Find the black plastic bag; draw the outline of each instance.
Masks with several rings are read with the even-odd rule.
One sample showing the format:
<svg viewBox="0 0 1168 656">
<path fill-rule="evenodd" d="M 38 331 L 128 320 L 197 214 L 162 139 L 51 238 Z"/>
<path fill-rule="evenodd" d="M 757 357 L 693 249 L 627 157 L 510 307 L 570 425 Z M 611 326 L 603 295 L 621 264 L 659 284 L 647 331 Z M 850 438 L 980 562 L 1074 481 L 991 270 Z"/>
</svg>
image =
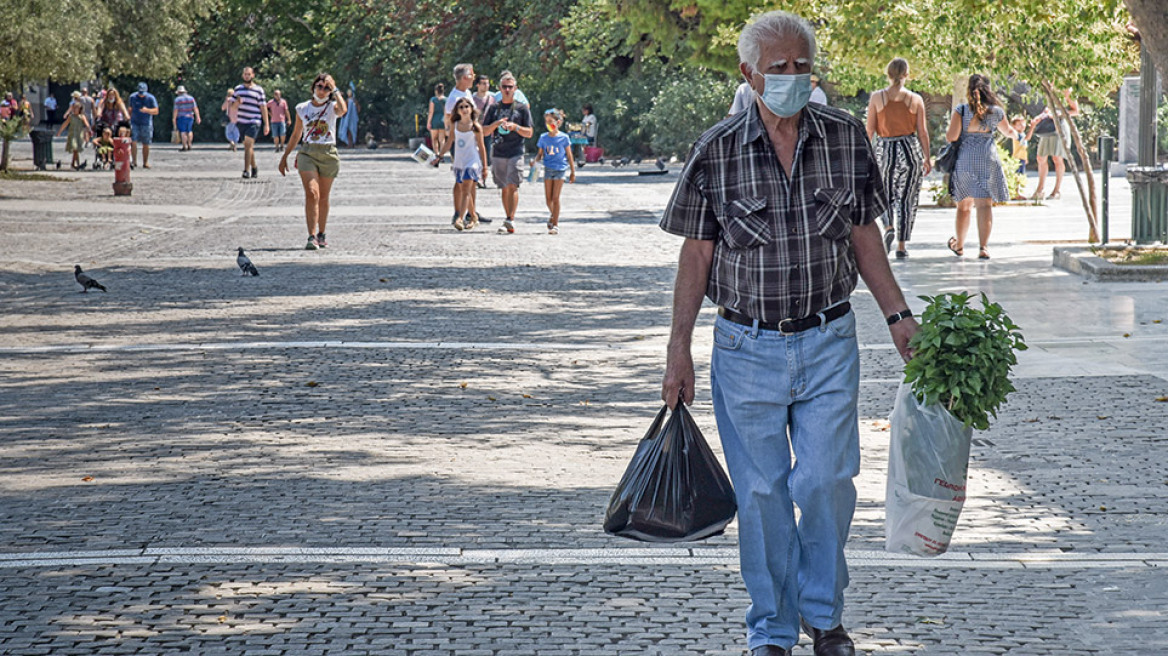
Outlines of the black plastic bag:
<svg viewBox="0 0 1168 656">
<path fill-rule="evenodd" d="M 668 406 L 662 407 L 636 451 L 609 503 L 603 527 L 610 534 L 648 542 L 678 542 L 699 540 L 722 533 L 734 516 L 737 508 L 731 483 L 683 403 L 679 402 L 670 418 L 662 426 Z"/>
</svg>

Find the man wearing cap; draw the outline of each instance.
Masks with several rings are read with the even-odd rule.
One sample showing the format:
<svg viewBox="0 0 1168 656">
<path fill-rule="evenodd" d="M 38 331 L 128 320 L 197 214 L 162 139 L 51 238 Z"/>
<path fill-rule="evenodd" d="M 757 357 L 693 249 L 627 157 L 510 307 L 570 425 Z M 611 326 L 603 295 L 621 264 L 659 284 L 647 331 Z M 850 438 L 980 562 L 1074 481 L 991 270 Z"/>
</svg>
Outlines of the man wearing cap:
<svg viewBox="0 0 1168 656">
<path fill-rule="evenodd" d="M 136 93 L 130 95 L 131 125 L 131 167 L 135 167 L 137 160 L 137 144 L 142 144 L 143 168 L 150 169 L 148 161 L 153 132 L 153 117 L 159 113 L 158 103 L 155 97 L 148 92 L 147 82 L 140 82 Z"/>
<path fill-rule="evenodd" d="M 78 98 L 78 102 L 82 105 L 83 111 L 90 126 L 94 126 L 94 114 L 96 104 L 88 88 L 83 88 L 80 93 L 80 98 Z"/>
<path fill-rule="evenodd" d="M 185 87 L 181 85 L 176 88 L 176 96 L 172 116 L 172 129 L 177 130 L 180 135 L 180 151 L 187 151 L 191 150 L 193 124 L 197 123 L 201 124 L 201 118 L 196 100 L 186 92 Z"/>
</svg>

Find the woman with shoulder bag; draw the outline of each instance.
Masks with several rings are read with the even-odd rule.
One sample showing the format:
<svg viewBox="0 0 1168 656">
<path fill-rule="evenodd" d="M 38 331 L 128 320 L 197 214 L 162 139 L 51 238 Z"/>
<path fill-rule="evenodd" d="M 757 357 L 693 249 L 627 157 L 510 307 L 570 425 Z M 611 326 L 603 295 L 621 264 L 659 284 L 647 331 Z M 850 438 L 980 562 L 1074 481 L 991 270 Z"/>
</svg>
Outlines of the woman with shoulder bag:
<svg viewBox="0 0 1168 656">
<path fill-rule="evenodd" d="M 288 168 L 287 160 L 293 149 L 299 144 L 295 165 L 300 175 L 305 192 L 305 207 L 308 236 L 306 251 L 327 247 L 325 231 L 328 217 L 330 190 L 339 172 L 340 162 L 337 147 L 337 120 L 346 114 L 347 106 L 342 96 L 336 92 L 336 84 L 332 76 L 321 72 L 312 84 L 313 95 L 311 100 L 300 103 L 295 108 L 296 122 L 279 165 L 280 175 L 285 175 Z"/>
<path fill-rule="evenodd" d="M 908 61 L 898 56 L 887 65 L 886 73 L 890 83 L 888 87 L 872 94 L 868 104 L 867 131 L 869 139 L 878 136 L 874 144 L 889 199 L 890 208 L 883 216 L 885 249 L 890 252 L 894 239 L 897 243 L 896 258 L 908 257 L 907 246 L 915 220 L 922 178 L 931 172 L 930 144 L 924 102 L 920 96 L 903 87 L 909 73 Z"/>
<path fill-rule="evenodd" d="M 970 222 L 971 211 L 975 206 L 977 211 L 979 246 L 979 259 L 990 259 L 987 247 L 992 227 L 992 202 L 1003 202 L 1009 198 L 1005 178 L 992 133 L 995 128 L 1011 138 L 1017 138 L 1017 134 L 1006 119 L 1005 112 L 989 85 L 988 78 L 975 74 L 970 77 L 968 85 L 968 104 L 959 105 L 952 114 L 946 137 L 949 142 L 962 141 L 951 180 L 954 200 L 957 204 L 956 215 L 956 236 L 949 239 L 948 247 L 957 256 L 963 256 L 963 249 Z"/>
</svg>

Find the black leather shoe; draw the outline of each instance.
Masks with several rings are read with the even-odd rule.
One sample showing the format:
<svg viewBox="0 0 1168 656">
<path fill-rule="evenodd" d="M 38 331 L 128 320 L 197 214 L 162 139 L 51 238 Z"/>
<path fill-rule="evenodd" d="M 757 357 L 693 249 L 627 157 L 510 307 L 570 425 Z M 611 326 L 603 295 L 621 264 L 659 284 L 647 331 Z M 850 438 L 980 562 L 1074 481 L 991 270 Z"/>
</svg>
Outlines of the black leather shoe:
<svg viewBox="0 0 1168 656">
<path fill-rule="evenodd" d="M 790 652 L 787 650 L 778 646 L 772 645 L 764 645 L 751 650 L 750 656 L 789 656 Z"/>
<path fill-rule="evenodd" d="M 855 656 L 855 650 L 853 641 L 848 635 L 842 624 L 830 630 L 822 630 L 813 628 L 805 621 L 801 621 L 803 631 L 813 639 L 815 656 Z"/>
</svg>

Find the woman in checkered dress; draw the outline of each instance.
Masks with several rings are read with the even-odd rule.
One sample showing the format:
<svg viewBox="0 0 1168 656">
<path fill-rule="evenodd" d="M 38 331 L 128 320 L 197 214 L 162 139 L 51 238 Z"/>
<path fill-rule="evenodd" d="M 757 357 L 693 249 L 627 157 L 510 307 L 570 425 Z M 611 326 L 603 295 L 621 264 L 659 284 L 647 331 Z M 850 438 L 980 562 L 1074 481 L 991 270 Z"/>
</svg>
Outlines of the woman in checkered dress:
<svg viewBox="0 0 1168 656">
<path fill-rule="evenodd" d="M 949 240 L 948 247 L 957 256 L 963 256 L 963 249 L 970 222 L 971 210 L 976 207 L 977 212 L 979 247 L 979 259 L 989 259 L 987 246 L 992 226 L 992 203 L 1008 200 L 1008 194 L 1003 169 L 997 154 L 993 137 L 994 127 L 1012 138 L 1018 138 L 1017 133 L 1008 122 L 1001 104 L 991 90 L 986 77 L 975 74 L 970 77 L 968 89 L 968 104 L 959 105 L 952 114 L 946 137 L 949 142 L 961 139 L 956 167 L 951 176 L 952 195 L 957 204 L 956 217 L 956 236 Z"/>
</svg>

